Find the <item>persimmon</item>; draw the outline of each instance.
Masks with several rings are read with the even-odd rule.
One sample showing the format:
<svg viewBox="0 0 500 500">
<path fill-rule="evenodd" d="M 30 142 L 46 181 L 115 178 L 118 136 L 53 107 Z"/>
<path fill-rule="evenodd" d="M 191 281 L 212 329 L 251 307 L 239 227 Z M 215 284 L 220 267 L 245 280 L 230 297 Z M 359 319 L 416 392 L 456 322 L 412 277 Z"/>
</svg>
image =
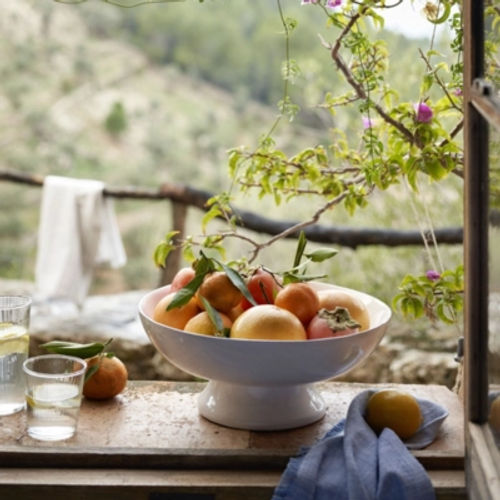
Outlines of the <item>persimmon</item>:
<svg viewBox="0 0 500 500">
<path fill-rule="evenodd" d="M 363 331 L 369 329 L 370 325 L 370 321 L 369 312 L 365 304 L 358 298 L 352 294 L 341 290 L 331 289 L 318 290 L 319 303 L 320 307 L 333 311 L 337 307 L 347 308 L 351 316 L 356 322 L 360 324 L 359 331 Z"/>
<path fill-rule="evenodd" d="M 307 326 L 307 333 L 308 339 L 312 339 L 338 337 L 356 333 L 359 329 L 360 324 L 352 319 L 347 309 L 338 307 L 335 310 L 331 311 L 324 309 L 320 309 Z"/>
</svg>

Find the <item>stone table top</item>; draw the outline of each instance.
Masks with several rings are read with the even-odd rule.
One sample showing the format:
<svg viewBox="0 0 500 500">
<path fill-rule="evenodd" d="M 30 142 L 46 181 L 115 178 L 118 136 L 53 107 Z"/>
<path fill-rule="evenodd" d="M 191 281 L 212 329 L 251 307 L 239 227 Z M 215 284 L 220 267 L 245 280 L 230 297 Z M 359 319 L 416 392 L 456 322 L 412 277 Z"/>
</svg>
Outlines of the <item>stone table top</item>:
<svg viewBox="0 0 500 500">
<path fill-rule="evenodd" d="M 317 388 L 325 400 L 328 409 L 324 418 L 318 422 L 293 430 L 259 432 L 233 429 L 214 424 L 198 414 L 197 396 L 205 384 L 200 382 L 129 381 L 126 391 L 111 400 L 102 402 L 83 400 L 77 432 L 73 438 L 65 441 L 50 443 L 35 441 L 26 434 L 24 412 L 0 418 L 0 467 L 114 467 L 142 469 L 147 468 L 253 468 L 283 468 L 290 457 L 302 447 L 311 445 L 345 415 L 350 402 L 357 393 L 377 386 L 357 383 L 325 382 L 317 384 Z M 449 415 L 442 425 L 438 438 L 426 449 L 413 452 L 427 469 L 462 469 L 464 453 L 463 410 L 459 397 L 445 387 L 437 385 L 409 385 L 383 384 L 384 388 L 397 388 L 440 404 L 448 409 Z"/>
</svg>

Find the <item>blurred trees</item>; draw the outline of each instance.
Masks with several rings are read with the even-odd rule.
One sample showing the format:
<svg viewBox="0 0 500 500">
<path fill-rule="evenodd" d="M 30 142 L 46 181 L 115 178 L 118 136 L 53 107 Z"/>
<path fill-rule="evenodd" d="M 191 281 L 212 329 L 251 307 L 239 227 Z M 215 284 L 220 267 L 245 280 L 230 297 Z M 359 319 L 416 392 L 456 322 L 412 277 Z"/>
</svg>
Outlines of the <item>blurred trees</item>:
<svg viewBox="0 0 500 500">
<path fill-rule="evenodd" d="M 17 0 L 3 5 L 0 21 L 0 166 L 27 172 L 96 178 L 111 184 L 159 186 L 163 181 L 184 182 L 214 190 L 227 183 L 227 149 L 243 143 L 252 144 L 269 127 L 276 113 L 283 86 L 281 67 L 285 57 L 281 23 L 274 2 L 267 0 L 240 1 L 212 0 L 201 3 L 191 0 L 182 3 L 147 5 L 132 9 L 122 9 L 98 2 L 70 5 L 34 0 Z M 315 107 L 327 90 L 342 85 L 328 51 L 322 47 L 317 34 L 326 31 L 325 20 L 316 9 L 300 8 L 300 0 L 284 1 L 286 13 L 300 21 L 291 41 L 292 56 L 302 70 L 291 89 L 291 97 L 302 107 L 293 125 L 278 132 L 284 151 L 328 137 L 333 120 L 326 110 Z M 19 279 L 32 279 L 40 190 L 0 183 L 0 276 Z M 168 208 L 129 202 L 116 204 L 129 257 L 125 278 L 127 287 L 154 285 L 156 273 L 150 257 L 155 243 L 169 229 Z M 417 42 L 389 32 L 382 33 L 395 57 L 388 77 L 409 96 L 419 91 L 415 61 L 419 60 Z M 391 222 L 399 215 L 390 200 L 356 225 L 374 224 L 385 216 Z M 357 112 L 336 119 L 347 134 L 354 132 Z M 259 200 L 249 200 L 248 208 L 269 214 L 269 207 Z M 275 217 L 291 218 L 299 206 L 272 212 Z M 337 223 L 346 223 L 342 213 L 335 213 Z M 120 141 L 114 139 L 109 129 L 119 130 Z"/>
</svg>

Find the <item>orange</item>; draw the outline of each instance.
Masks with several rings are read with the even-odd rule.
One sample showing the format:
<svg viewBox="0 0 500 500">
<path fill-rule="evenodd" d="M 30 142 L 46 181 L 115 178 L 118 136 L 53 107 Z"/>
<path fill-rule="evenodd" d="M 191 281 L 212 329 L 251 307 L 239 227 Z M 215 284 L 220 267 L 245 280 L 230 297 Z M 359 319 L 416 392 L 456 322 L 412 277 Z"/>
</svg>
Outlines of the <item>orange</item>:
<svg viewBox="0 0 500 500">
<path fill-rule="evenodd" d="M 231 338 L 268 340 L 306 340 L 306 332 L 300 320 L 293 314 L 285 309 L 269 304 L 255 306 L 243 312 L 235 321 L 231 329 Z"/>
<path fill-rule="evenodd" d="M 215 335 L 218 333 L 216 327 L 213 323 L 206 311 L 202 311 L 188 321 L 183 329 L 188 332 L 209 335 Z M 223 313 L 219 313 L 224 328 L 230 329 L 232 325 L 231 319 Z"/>
<path fill-rule="evenodd" d="M 489 414 L 488 421 L 490 425 L 495 431 L 500 432 L 500 394 L 492 401 L 490 408 Z"/>
<path fill-rule="evenodd" d="M 341 307 L 347 309 L 354 320 L 360 324 L 359 332 L 369 329 L 370 325 L 370 319 L 368 310 L 365 304 L 358 298 L 346 292 L 332 289 L 331 289 L 317 291 L 319 299 L 320 307 L 329 310 L 335 310 L 336 307 Z"/>
<path fill-rule="evenodd" d="M 318 295 L 316 291 L 307 283 L 292 283 L 287 285 L 278 292 L 275 298 L 274 304 L 279 307 L 287 310 L 293 313 L 305 325 L 307 325 L 319 310 L 320 306 Z"/>
<path fill-rule="evenodd" d="M 87 360 L 87 371 L 95 365 L 99 365 L 97 371 L 91 375 L 89 379 L 85 382 L 83 389 L 83 394 L 90 399 L 97 399 L 101 400 L 111 398 L 122 392 L 126 385 L 128 376 L 127 369 L 121 360 L 115 356 L 111 357 L 104 355 L 98 355 Z"/>
<path fill-rule="evenodd" d="M 216 310 L 227 313 L 241 302 L 243 295 L 238 289 L 230 280 L 224 272 L 217 271 L 207 275 L 198 289 L 196 295 L 198 306 L 202 309 L 204 309 L 200 296 L 206 299 Z"/>
<path fill-rule="evenodd" d="M 242 304 L 242 302 L 240 302 L 237 306 L 233 307 L 227 314 L 228 317 L 234 322 L 239 315 L 241 315 L 244 310 Z"/>
<path fill-rule="evenodd" d="M 368 401 L 365 412 L 365 419 L 370 426 L 376 433 L 380 433 L 386 427 L 391 429 L 402 439 L 406 439 L 412 436 L 419 428 L 422 422 L 422 416 L 420 408 L 417 401 L 411 394 L 394 390 L 382 390 L 373 394 Z"/>
<path fill-rule="evenodd" d="M 173 308 L 167 311 L 168 306 L 176 294 L 176 292 L 172 292 L 163 297 L 156 305 L 153 314 L 153 319 L 158 322 L 174 328 L 183 329 L 188 320 L 195 316 L 200 311 L 194 298 L 191 298 L 189 302 L 181 307 Z"/>
</svg>

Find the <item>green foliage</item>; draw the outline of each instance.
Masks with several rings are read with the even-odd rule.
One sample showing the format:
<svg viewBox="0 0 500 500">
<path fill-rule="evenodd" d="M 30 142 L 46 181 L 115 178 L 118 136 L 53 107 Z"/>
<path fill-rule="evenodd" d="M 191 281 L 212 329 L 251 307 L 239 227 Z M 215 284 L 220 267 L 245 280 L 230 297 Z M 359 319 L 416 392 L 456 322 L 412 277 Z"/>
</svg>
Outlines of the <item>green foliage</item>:
<svg viewBox="0 0 500 500">
<path fill-rule="evenodd" d="M 338 254 L 337 250 L 325 248 L 319 248 L 307 253 L 305 252 L 307 241 L 305 233 L 301 230 L 298 240 L 292 268 L 283 272 L 279 273 L 282 277 L 284 284 L 299 282 L 310 281 L 320 279 L 326 276 L 317 274 L 314 275 L 306 274 L 308 266 L 312 263 L 319 263 L 328 260 Z"/>
<path fill-rule="evenodd" d="M 158 267 L 165 267 L 166 260 L 171 251 L 175 249 L 175 245 L 174 238 L 180 231 L 175 230 L 166 234 L 164 238 L 155 248 L 153 256 L 153 260 Z"/>
<path fill-rule="evenodd" d="M 117 136 L 124 132 L 127 128 L 128 124 L 126 112 L 122 102 L 114 102 L 105 120 L 105 126 L 107 131 L 112 135 Z"/>
<path fill-rule="evenodd" d="M 463 266 L 459 265 L 455 270 L 448 270 L 440 274 L 419 276 L 407 275 L 403 280 L 399 288 L 400 292 L 393 298 L 393 306 L 401 309 L 404 314 L 418 318 L 425 314 L 433 319 L 437 319 L 445 323 L 452 324 L 457 322 L 459 314 L 463 307 L 463 295 L 464 285 Z"/>
</svg>

